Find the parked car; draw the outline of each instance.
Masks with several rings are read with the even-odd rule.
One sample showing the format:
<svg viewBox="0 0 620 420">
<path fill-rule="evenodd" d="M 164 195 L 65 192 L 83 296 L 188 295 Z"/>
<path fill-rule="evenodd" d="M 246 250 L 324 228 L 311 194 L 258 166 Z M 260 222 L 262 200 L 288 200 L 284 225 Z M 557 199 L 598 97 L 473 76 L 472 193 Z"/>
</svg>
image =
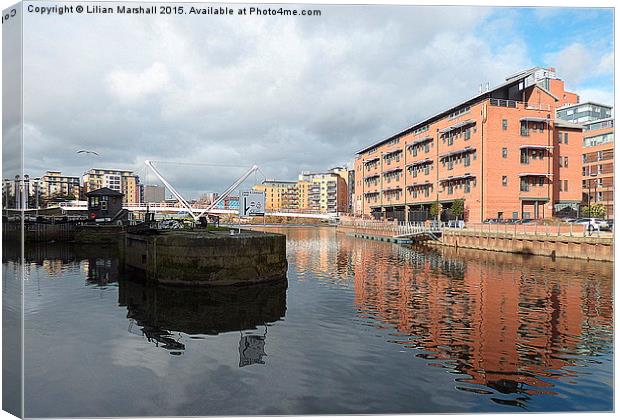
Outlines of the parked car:
<svg viewBox="0 0 620 420">
<path fill-rule="evenodd" d="M 607 219 L 606 221 L 608 225 L 609 230 L 613 230 L 613 227 L 614 223 L 613 219 Z"/>
<path fill-rule="evenodd" d="M 533 219 L 520 219 L 516 221 L 515 224 L 531 224 L 535 223 L 535 220 Z"/>
<path fill-rule="evenodd" d="M 609 225 L 606 220 L 595 218 L 580 218 L 575 221 L 576 224 L 585 225 L 587 230 L 591 231 L 592 230 L 606 230 L 610 229 Z"/>
</svg>

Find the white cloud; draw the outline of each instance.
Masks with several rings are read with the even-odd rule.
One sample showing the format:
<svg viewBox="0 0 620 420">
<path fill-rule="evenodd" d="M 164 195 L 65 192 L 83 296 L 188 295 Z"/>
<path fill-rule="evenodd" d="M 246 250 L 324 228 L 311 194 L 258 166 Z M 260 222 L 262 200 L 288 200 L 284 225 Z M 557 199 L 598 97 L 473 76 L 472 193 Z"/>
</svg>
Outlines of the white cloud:
<svg viewBox="0 0 620 420">
<path fill-rule="evenodd" d="M 588 102 L 590 101 L 606 105 L 613 106 L 614 104 L 614 95 L 612 90 L 608 90 L 589 88 L 579 89 L 578 93 L 580 98 L 580 102 Z"/>
<path fill-rule="evenodd" d="M 594 76 L 607 75 L 613 73 L 613 51 L 602 56 L 595 55 L 592 49 L 581 43 L 573 43 L 559 51 L 545 55 L 545 59 L 548 64 L 556 67 L 563 78 L 569 86 L 575 86 Z"/>
<path fill-rule="evenodd" d="M 166 90 L 170 82 L 170 76 L 166 65 L 159 62 L 155 62 L 149 67 L 140 72 L 134 72 L 118 69 L 112 71 L 106 79 L 110 93 L 123 102 L 133 102 L 143 100 L 148 96 Z"/>
</svg>

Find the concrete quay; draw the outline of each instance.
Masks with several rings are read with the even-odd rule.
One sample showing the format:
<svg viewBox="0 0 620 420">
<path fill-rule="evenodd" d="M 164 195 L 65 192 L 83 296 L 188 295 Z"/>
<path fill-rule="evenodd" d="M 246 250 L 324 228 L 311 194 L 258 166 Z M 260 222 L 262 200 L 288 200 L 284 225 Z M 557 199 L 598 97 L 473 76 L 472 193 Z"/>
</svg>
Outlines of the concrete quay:
<svg viewBox="0 0 620 420">
<path fill-rule="evenodd" d="M 124 258 L 126 267 L 140 271 L 146 278 L 160 284 L 194 286 L 224 286 L 253 284 L 285 280 L 288 267 L 286 256 L 286 235 L 251 231 L 244 231 L 232 235 L 228 232 L 207 232 L 200 230 L 180 230 L 178 231 L 162 231 L 150 235 L 130 233 L 125 234 Z"/>
</svg>

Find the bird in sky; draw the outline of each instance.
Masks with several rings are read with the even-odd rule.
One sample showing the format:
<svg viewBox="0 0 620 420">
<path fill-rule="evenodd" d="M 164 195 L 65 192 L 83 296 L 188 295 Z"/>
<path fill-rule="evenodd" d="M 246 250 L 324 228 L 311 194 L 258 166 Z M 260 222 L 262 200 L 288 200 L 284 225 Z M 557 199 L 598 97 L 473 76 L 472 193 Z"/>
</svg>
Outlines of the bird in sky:
<svg viewBox="0 0 620 420">
<path fill-rule="evenodd" d="M 98 156 L 100 155 L 96 152 L 87 150 L 80 150 L 76 152 L 79 154 L 83 154 L 81 153 L 89 154 L 93 154 Z"/>
</svg>

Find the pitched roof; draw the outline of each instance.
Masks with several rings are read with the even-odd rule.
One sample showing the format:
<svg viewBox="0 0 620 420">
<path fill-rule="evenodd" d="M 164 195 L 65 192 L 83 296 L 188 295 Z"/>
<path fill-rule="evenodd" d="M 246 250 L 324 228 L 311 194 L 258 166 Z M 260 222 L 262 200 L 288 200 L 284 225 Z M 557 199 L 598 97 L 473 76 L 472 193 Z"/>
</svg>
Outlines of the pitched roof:
<svg viewBox="0 0 620 420">
<path fill-rule="evenodd" d="M 118 191 L 106 187 L 95 190 L 91 191 L 90 191 L 85 194 L 87 197 L 96 196 L 124 196 L 124 194 Z"/>
</svg>

